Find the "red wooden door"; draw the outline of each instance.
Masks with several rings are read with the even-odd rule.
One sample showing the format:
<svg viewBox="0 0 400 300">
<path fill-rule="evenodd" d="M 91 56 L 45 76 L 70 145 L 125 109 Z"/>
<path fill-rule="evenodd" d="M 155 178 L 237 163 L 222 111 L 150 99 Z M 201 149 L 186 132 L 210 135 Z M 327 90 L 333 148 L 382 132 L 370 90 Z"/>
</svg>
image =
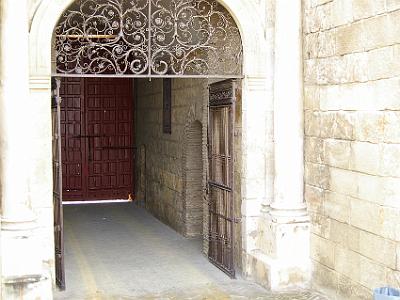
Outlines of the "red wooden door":
<svg viewBox="0 0 400 300">
<path fill-rule="evenodd" d="M 64 173 L 63 174 L 63 190 L 64 200 L 94 200 L 127 199 L 133 192 L 133 163 L 134 159 L 133 118 L 133 88 L 132 79 L 92 78 L 64 78 L 62 83 L 61 96 L 63 100 L 61 124 L 62 128 L 63 140 L 62 144 Z"/>
</svg>

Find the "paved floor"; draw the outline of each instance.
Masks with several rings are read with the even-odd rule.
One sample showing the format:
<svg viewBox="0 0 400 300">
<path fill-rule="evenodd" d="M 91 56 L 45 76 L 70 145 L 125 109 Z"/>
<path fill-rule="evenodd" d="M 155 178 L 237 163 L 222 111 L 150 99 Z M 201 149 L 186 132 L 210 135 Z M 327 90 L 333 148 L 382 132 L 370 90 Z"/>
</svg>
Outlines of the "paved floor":
<svg viewBox="0 0 400 300">
<path fill-rule="evenodd" d="M 186 239 L 157 220 L 144 210 L 131 204 L 111 204 L 68 206 L 64 207 L 65 231 L 66 292 L 55 292 L 55 299 L 67 299 L 71 300 L 88 299 L 199 299 L 311 299 L 326 299 L 321 296 L 308 292 L 303 292 L 288 294 L 273 294 L 253 283 L 240 279 L 232 280 L 211 264 L 201 252 L 201 240 Z"/>
</svg>

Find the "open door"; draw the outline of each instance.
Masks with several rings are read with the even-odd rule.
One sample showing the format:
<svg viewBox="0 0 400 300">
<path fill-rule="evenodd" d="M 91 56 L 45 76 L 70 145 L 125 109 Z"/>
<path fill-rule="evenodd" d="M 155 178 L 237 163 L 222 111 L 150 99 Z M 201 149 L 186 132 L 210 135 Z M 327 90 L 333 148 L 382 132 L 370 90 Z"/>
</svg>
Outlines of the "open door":
<svg viewBox="0 0 400 300">
<path fill-rule="evenodd" d="M 61 98 L 59 93 L 60 87 L 60 79 L 52 78 L 52 100 L 51 104 L 52 120 L 52 146 L 53 168 L 53 195 L 54 217 L 54 231 L 55 253 L 56 283 L 59 288 L 64 290 L 65 288 L 64 252 L 63 231 L 63 221 L 62 198 L 62 174 L 61 151 L 61 128 L 60 123 L 61 111 L 60 107 L 61 103 Z"/>
<path fill-rule="evenodd" d="M 236 88 L 237 83 L 233 80 L 218 82 L 210 85 L 209 94 L 209 179 L 208 183 L 209 193 L 209 248 L 208 255 L 211 262 L 226 273 L 231 277 L 235 277 L 235 273 L 233 259 L 233 246 L 234 204 L 233 200 L 234 176 L 233 154 L 234 154 L 233 144 Z"/>
</svg>

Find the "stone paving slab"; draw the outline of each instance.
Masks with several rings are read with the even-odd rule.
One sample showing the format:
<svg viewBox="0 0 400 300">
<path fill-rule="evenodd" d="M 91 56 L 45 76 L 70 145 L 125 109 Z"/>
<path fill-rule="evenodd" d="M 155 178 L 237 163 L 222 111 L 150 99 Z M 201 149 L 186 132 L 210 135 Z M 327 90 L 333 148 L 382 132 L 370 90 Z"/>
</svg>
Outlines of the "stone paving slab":
<svg viewBox="0 0 400 300">
<path fill-rule="evenodd" d="M 103 204 L 95 206 L 68 206 L 64 208 L 65 226 L 65 236 L 66 292 L 55 292 L 55 299 L 65 300 L 180 300 L 231 299 L 235 300 L 250 299 L 260 300 L 264 299 L 279 300 L 326 300 L 321 295 L 307 291 L 274 294 L 254 283 L 240 278 L 232 280 L 208 261 L 202 252 L 202 241 L 184 238 L 149 214 L 145 210 L 129 204 Z"/>
</svg>

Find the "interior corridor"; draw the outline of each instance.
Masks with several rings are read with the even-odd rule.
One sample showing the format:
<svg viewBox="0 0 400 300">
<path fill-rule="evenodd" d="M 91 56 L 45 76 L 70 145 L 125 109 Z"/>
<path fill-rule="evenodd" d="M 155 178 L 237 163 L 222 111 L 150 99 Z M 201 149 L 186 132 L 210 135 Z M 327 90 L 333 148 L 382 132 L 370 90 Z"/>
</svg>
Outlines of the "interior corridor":
<svg viewBox="0 0 400 300">
<path fill-rule="evenodd" d="M 189 299 L 318 299 L 309 293 L 297 294 L 295 298 L 291 295 L 272 295 L 266 290 L 253 283 L 239 279 L 232 280 L 208 261 L 201 251 L 201 239 L 186 239 L 156 219 L 145 210 L 131 203 L 118 203 L 116 204 L 80 205 L 64 206 L 66 286 L 66 291 L 56 292 L 55 299 Z"/>
</svg>

